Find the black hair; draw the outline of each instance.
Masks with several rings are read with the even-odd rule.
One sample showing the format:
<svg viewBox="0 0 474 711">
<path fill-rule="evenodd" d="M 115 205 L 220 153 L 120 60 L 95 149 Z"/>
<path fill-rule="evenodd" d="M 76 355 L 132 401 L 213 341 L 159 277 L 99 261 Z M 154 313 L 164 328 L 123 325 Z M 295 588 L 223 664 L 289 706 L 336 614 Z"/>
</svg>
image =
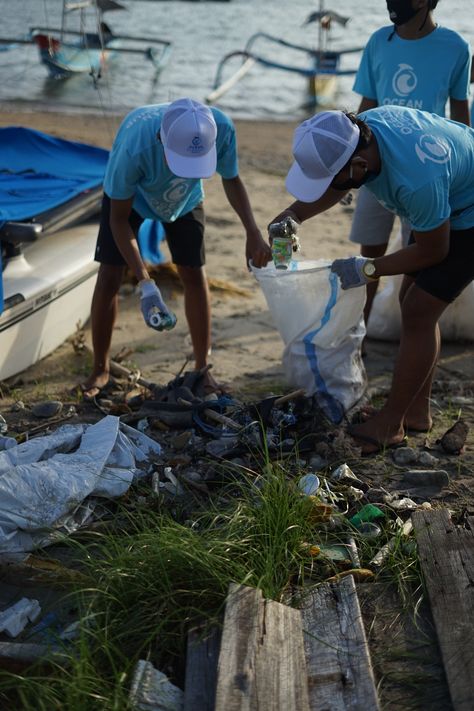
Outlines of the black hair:
<svg viewBox="0 0 474 711">
<path fill-rule="evenodd" d="M 355 113 L 347 111 L 343 113 L 350 119 L 352 123 L 358 126 L 360 133 L 359 140 L 354 152 L 366 148 L 371 144 L 373 135 L 371 130 L 368 124 L 358 117 Z"/>
</svg>

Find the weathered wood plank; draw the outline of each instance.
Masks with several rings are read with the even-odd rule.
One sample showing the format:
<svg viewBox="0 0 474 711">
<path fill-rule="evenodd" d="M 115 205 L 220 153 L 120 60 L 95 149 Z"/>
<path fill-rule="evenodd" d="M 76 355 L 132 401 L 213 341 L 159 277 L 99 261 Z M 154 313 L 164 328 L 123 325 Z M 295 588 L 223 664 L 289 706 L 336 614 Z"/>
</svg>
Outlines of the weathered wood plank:
<svg viewBox="0 0 474 711">
<path fill-rule="evenodd" d="M 360 711 L 373 711 L 380 709 L 367 642 L 353 576 L 349 576 L 336 583 L 326 583 L 311 591 L 305 599 L 301 609 L 308 676 L 310 711 L 344 711 L 348 709 Z"/>
<path fill-rule="evenodd" d="M 456 711 L 471 711 L 474 704 L 474 638 L 473 631 L 474 609 L 474 537 L 473 532 L 454 526 L 446 509 L 437 510 L 417 511 L 412 515 L 422 568 L 428 591 L 433 616 L 451 696 L 453 706 Z"/>
<path fill-rule="evenodd" d="M 195 628 L 188 633 L 184 698 L 184 711 L 214 711 L 217 676 L 217 666 L 219 654 L 221 633 L 220 629 L 214 628 L 205 633 L 202 628 Z"/>
<path fill-rule="evenodd" d="M 300 615 L 299 611 L 272 601 L 263 600 L 261 591 L 232 584 L 229 589 L 219 659 L 215 711 L 305 711 L 309 711 L 306 668 Z"/>
</svg>

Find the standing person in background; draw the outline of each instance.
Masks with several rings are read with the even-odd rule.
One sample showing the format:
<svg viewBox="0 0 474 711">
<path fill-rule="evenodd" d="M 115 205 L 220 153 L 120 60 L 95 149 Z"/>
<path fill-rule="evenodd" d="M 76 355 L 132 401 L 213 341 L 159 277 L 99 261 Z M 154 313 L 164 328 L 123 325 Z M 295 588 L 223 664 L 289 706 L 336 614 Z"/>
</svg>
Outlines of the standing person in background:
<svg viewBox="0 0 474 711">
<path fill-rule="evenodd" d="M 449 98 L 450 108 L 450 118 L 466 125 L 470 125 L 469 106 L 470 51 L 468 43 L 456 32 L 437 25 L 432 17 L 439 0 L 387 0 L 387 8 L 393 25 L 383 27 L 372 34 L 365 48 L 353 88 L 362 98 L 358 113 L 383 105 L 398 105 L 430 112 L 444 117 L 446 104 Z M 372 193 L 363 187 L 359 192 L 350 235 L 350 240 L 361 245 L 361 256 L 372 259 L 385 255 L 395 216 L 378 202 Z M 367 284 L 367 299 L 364 314 L 367 323 L 379 282 Z M 410 223 L 402 219 L 403 244 L 407 243 L 411 229 Z"/>
<path fill-rule="evenodd" d="M 159 220 L 163 224 L 172 258 L 184 287 L 185 310 L 192 341 L 196 371 L 206 366 L 211 344 L 211 317 L 209 292 L 205 271 L 203 190 L 202 179 L 211 177 L 216 171 L 220 174 L 227 200 L 238 216 L 246 233 L 246 258 L 258 266 L 264 266 L 271 258 L 271 250 L 257 227 L 245 188 L 238 174 L 237 149 L 235 130 L 231 120 L 222 112 L 185 97 L 170 104 L 144 106 L 133 111 L 122 122 L 113 145 L 106 170 L 101 220 L 95 256 L 100 266 L 92 303 L 91 317 L 94 358 L 93 371 L 81 388 L 85 399 L 90 400 L 99 395 L 109 382 L 111 340 L 118 311 L 118 294 L 126 264 L 138 280 L 141 297 L 141 309 L 146 325 L 157 328 L 151 314 L 155 312 L 170 314 L 158 288 L 148 273 L 139 251 L 136 236 L 143 219 Z M 219 388 L 210 374 L 206 372 L 204 387 L 209 393 Z"/>
</svg>

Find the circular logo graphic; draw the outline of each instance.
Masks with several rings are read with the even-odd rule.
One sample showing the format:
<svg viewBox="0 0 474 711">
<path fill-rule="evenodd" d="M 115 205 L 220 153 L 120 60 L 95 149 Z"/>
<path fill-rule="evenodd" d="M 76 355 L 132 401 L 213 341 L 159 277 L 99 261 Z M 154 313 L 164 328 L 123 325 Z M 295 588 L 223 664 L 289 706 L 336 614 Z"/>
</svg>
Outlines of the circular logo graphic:
<svg viewBox="0 0 474 711">
<path fill-rule="evenodd" d="M 443 139 L 439 137 L 435 137 L 429 134 L 423 134 L 420 138 L 418 143 L 415 148 L 418 157 L 423 164 L 428 160 L 435 163 L 440 164 L 446 163 L 450 158 L 450 148 L 447 142 Z"/>
<path fill-rule="evenodd" d="M 199 136 L 195 136 L 192 140 L 192 144 L 195 146 L 198 146 L 200 144 L 200 140 L 201 140 Z"/>
<path fill-rule="evenodd" d="M 404 97 L 410 94 L 417 86 L 417 78 L 412 67 L 407 64 L 400 64 L 398 69 L 393 78 L 392 85 L 394 92 L 399 96 Z"/>
</svg>

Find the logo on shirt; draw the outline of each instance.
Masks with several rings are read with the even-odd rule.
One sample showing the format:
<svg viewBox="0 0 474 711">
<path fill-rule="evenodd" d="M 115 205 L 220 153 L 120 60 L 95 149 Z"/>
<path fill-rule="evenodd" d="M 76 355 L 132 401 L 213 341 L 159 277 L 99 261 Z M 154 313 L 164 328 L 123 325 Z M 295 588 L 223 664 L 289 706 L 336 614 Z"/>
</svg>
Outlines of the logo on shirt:
<svg viewBox="0 0 474 711">
<path fill-rule="evenodd" d="M 442 164 L 449 161 L 451 153 L 449 145 L 444 139 L 427 134 L 423 134 L 420 138 L 415 148 L 416 153 L 420 161 L 424 163 L 428 160 L 438 164 Z"/>
<path fill-rule="evenodd" d="M 405 97 L 411 93 L 416 88 L 418 80 L 412 66 L 405 64 L 399 64 L 399 67 L 394 76 L 392 82 L 392 86 L 395 93 L 400 97 Z"/>
</svg>

